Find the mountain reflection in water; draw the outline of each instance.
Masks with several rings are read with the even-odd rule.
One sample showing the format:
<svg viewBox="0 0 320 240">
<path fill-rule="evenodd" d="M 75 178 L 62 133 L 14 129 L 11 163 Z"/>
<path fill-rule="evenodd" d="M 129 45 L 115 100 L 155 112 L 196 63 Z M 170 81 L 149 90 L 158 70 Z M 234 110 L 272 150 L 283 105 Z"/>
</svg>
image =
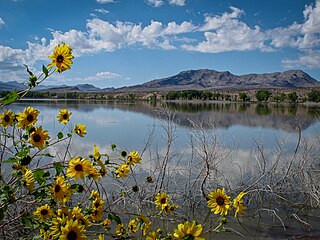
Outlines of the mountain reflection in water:
<svg viewBox="0 0 320 240">
<path fill-rule="evenodd" d="M 112 109 L 141 113 L 148 115 L 154 118 L 160 118 L 159 110 L 165 107 L 175 112 L 175 122 L 181 126 L 190 127 L 190 121 L 204 123 L 203 127 L 227 128 L 237 125 L 249 127 L 256 127 L 277 129 L 288 132 L 294 132 L 299 129 L 303 130 L 313 125 L 319 121 L 320 111 L 320 106 L 315 105 L 293 104 L 276 104 L 254 103 L 237 103 L 215 102 L 146 102 L 138 101 L 134 102 L 112 101 L 95 101 L 91 100 L 86 101 L 68 100 L 44 100 L 39 101 L 32 101 L 33 106 L 45 104 L 49 108 L 71 108 L 81 112 L 89 113 L 99 108 Z M 30 101 L 19 104 L 26 106 L 30 104 Z"/>
</svg>

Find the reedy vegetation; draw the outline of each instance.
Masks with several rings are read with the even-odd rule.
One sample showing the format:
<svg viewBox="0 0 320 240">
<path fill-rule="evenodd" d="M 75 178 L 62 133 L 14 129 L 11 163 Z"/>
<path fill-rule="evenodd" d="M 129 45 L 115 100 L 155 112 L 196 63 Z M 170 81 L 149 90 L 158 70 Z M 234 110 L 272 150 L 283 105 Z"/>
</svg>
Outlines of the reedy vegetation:
<svg viewBox="0 0 320 240">
<path fill-rule="evenodd" d="M 118 239 L 134 238 L 157 239 L 204 239 L 215 233 L 229 231 L 242 237 L 255 238 L 255 233 L 247 229 L 247 223 L 253 222 L 257 230 L 264 224 L 264 213 L 270 214 L 286 229 L 282 215 L 277 210 L 285 206 L 287 215 L 308 228 L 311 225 L 302 219 L 301 213 L 320 206 L 319 171 L 314 166 L 315 148 L 319 143 L 317 137 L 313 142 L 303 141 L 299 132 L 297 147 L 291 157 L 285 153 L 282 143 L 279 143 L 278 151 L 272 154 L 266 153 L 260 143 L 256 141 L 256 150 L 248 161 L 252 161 L 251 167 L 254 171 L 248 171 L 236 159 L 237 150 L 225 150 L 213 125 L 210 131 L 205 130 L 200 123 L 191 123 L 194 128 L 190 136 L 190 154 L 184 168 L 179 163 L 183 161 L 184 155 L 177 160 L 172 148 L 175 142 L 175 114 L 167 109 L 163 110 L 164 119 L 162 123 L 167 144 L 164 153 L 150 151 L 149 162 L 144 161 L 144 156 L 149 148 L 152 137 L 151 131 L 140 154 L 135 150 L 129 151 L 118 149 L 116 145 L 112 145 L 109 152 L 100 151 L 96 145 L 92 146 L 92 153 L 88 156 L 71 156 L 69 147 L 73 137 L 86 137 L 86 125 L 78 123 L 71 127 L 72 112 L 62 108 L 57 115 L 57 121 L 62 124 L 61 130 L 52 136 L 41 126 L 37 126 L 37 118 L 41 113 L 33 107 L 28 107 L 23 112 L 15 113 L 8 108 L 0 116 L 1 131 L 0 168 L 0 235 L 2 239 L 11 239 L 17 237 L 39 239 L 57 239 L 76 240 L 89 238 L 102 240 L 106 237 Z M 72 62 L 72 50 L 66 43 L 57 46 L 50 58 L 53 60 L 47 67 L 42 67 L 43 73 L 37 77 L 27 68 L 30 77 L 27 91 L 9 93 L 2 101 L 1 105 L 8 105 L 21 99 L 31 90 L 55 72 L 61 73 L 71 68 Z M 149 164 L 153 166 L 148 175 L 135 172 L 140 164 Z M 56 146 L 60 147 L 59 154 L 52 155 L 50 149 Z M 230 172 L 239 177 L 230 177 Z"/>
</svg>

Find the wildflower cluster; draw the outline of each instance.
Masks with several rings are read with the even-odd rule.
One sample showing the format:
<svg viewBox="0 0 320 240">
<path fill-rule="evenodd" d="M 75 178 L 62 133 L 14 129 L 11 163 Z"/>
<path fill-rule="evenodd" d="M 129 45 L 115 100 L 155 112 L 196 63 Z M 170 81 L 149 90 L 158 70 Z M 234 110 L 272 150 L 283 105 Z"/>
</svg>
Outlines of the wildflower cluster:
<svg viewBox="0 0 320 240">
<path fill-rule="evenodd" d="M 88 238 L 102 240 L 107 236 L 117 239 L 137 238 L 154 239 L 205 239 L 204 225 L 200 224 L 196 221 L 188 221 L 176 214 L 179 209 L 177 204 L 173 203 L 169 195 L 164 191 L 152 192 L 146 187 L 140 196 L 139 186 L 133 177 L 136 184 L 129 189 L 126 184 L 136 166 L 142 164 L 142 158 L 137 150 L 130 151 L 120 150 L 113 144 L 110 151 L 100 151 L 98 145 L 93 145 L 92 153 L 88 156 L 71 156 L 67 149 L 63 158 L 52 155 L 51 148 L 65 141 L 70 141 L 75 137 L 85 137 L 87 133 L 86 125 L 82 123 L 72 124 L 72 112 L 64 108 L 57 113 L 56 118 L 62 130 L 56 134 L 49 133 L 39 122 L 40 111 L 32 106 L 27 106 L 20 112 L 15 112 L 11 109 L 3 110 L 0 114 L 1 143 L 0 176 L 0 225 L 10 224 L 19 219 L 32 233 L 38 239 L 63 240 L 82 240 Z M 55 72 L 61 73 L 71 68 L 73 56 L 70 46 L 64 43 L 57 46 L 49 57 L 52 61 L 47 67 L 43 67 L 43 72 L 38 78 L 27 68 L 30 77 L 28 90 L 18 93 L 10 94 L 1 101 L 1 105 L 7 105 L 20 99 L 29 91 Z M 246 208 L 243 204 L 243 198 L 246 193 L 242 192 L 232 201 L 223 189 L 217 189 L 208 194 L 207 204 L 211 211 L 225 217 L 231 208 L 235 209 L 235 218 L 243 214 Z M 126 199 L 130 194 L 135 195 L 142 204 L 151 203 L 153 207 L 145 209 L 134 206 L 135 202 L 131 201 L 130 211 L 117 211 L 127 204 Z M 175 216 L 171 221 L 176 227 L 170 226 L 173 231 L 165 232 L 160 229 L 154 230 L 153 222 Z M 9 213 L 11 207 L 20 203 L 24 209 L 20 215 L 12 220 Z M 4 163 L 11 167 L 12 171 L 5 176 L 2 175 Z M 152 187 L 154 182 L 153 177 L 149 175 L 145 184 Z M 116 184 L 109 189 L 105 189 L 104 184 L 111 182 L 111 178 Z M 209 226 L 207 232 L 217 230 L 217 227 Z"/>
<path fill-rule="evenodd" d="M 208 194 L 208 198 L 209 200 L 207 202 L 208 206 L 214 214 L 219 214 L 222 216 L 226 216 L 233 205 L 235 212 L 234 216 L 236 217 L 243 214 L 246 208 L 243 204 L 243 196 L 247 193 L 241 192 L 240 192 L 238 196 L 231 202 L 230 197 L 225 193 L 225 189 L 224 188 L 220 189 L 218 188 Z"/>
<path fill-rule="evenodd" d="M 130 173 L 130 167 L 141 163 L 141 157 L 137 151 L 130 152 L 126 158 L 121 156 L 116 162 L 111 162 L 108 154 L 101 154 L 97 146 L 93 146 L 93 154 L 86 158 L 80 156 L 72 157 L 67 161 L 54 162 L 46 165 L 47 169 L 51 167 L 56 170 L 55 176 L 51 177 L 50 171 L 45 171 L 43 167 L 38 167 L 33 164 L 41 153 L 46 148 L 66 139 L 71 138 L 74 133 L 82 137 L 86 135 L 86 128 L 84 124 L 76 124 L 71 132 L 67 133 L 65 138 L 62 132 L 58 132 L 58 138 L 51 141 L 47 130 L 44 130 L 42 126 L 37 127 L 40 111 L 32 107 L 26 107 L 23 111 L 16 114 L 12 111 L 4 111 L 1 115 L 1 126 L 7 131 L 9 126 L 21 136 L 17 141 L 14 137 L 7 133 L 6 137 L 12 140 L 16 151 L 10 150 L 12 156 L 13 168 L 12 176 L 16 177 L 17 186 L 23 185 L 30 195 L 37 196 L 42 200 L 38 203 L 45 203 L 37 207 L 33 214 L 40 227 L 40 235 L 45 239 L 85 239 L 86 228 L 91 227 L 93 222 L 107 226 L 110 220 L 104 216 L 106 208 L 104 201 L 97 190 L 92 190 L 89 198 L 90 203 L 83 201 L 77 203 L 83 207 L 77 206 L 70 208 L 71 198 L 76 198 L 83 193 L 82 199 L 86 199 L 90 188 L 85 186 L 91 186 L 93 182 L 97 182 L 109 172 L 113 176 L 117 178 L 126 178 Z M 66 109 L 61 109 L 57 115 L 58 122 L 65 125 L 70 121 L 71 112 Z M 128 232 L 132 233 L 136 233 L 137 229 L 137 223 L 139 220 L 131 220 L 126 231 L 122 232 L 117 229 L 117 235 Z M 144 224 L 143 229 L 146 229 L 149 223 L 145 220 L 140 226 Z"/>
</svg>

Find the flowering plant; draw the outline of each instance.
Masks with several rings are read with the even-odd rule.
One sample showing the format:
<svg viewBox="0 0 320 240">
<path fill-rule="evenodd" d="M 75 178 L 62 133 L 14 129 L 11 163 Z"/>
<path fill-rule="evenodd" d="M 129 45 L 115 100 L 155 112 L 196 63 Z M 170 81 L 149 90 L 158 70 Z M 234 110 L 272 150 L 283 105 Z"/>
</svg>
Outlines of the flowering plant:
<svg viewBox="0 0 320 240">
<path fill-rule="evenodd" d="M 62 125 L 62 130 L 55 134 L 51 134 L 37 122 L 41 112 L 37 109 L 28 105 L 22 112 L 15 113 L 12 109 L 4 110 L 0 116 L 1 139 L 0 148 L 0 228 L 2 233 L 14 236 L 15 231 L 29 235 L 33 235 L 33 239 L 83 240 L 90 237 L 100 240 L 107 236 L 117 239 L 135 238 L 158 239 L 205 239 L 205 233 L 223 230 L 228 213 L 233 207 L 236 217 L 244 213 L 243 197 L 246 193 L 242 192 L 232 202 L 224 189 L 217 189 L 209 193 L 207 204 L 210 210 L 216 214 L 220 214 L 220 218 L 216 223 L 207 225 L 206 231 L 203 225 L 194 220 L 181 222 L 182 218 L 178 212 L 179 206 L 171 198 L 169 194 L 161 189 L 145 196 L 133 197 L 141 189 L 137 184 L 131 188 L 124 187 L 115 192 L 106 190 L 104 186 L 105 180 L 124 181 L 123 186 L 126 186 L 126 179 L 133 174 L 136 166 L 142 163 L 142 157 L 135 149 L 129 152 L 118 149 L 115 144 L 111 146 L 111 153 L 101 152 L 95 144 L 92 154 L 88 156 L 75 156 L 67 157 L 68 148 L 63 159 L 56 158 L 49 151 L 51 147 L 65 141 L 69 142 L 75 137 L 85 137 L 87 133 L 86 124 L 78 123 L 68 128 L 66 126 L 71 125 L 72 113 L 67 109 L 61 109 L 57 114 L 57 121 Z M 72 49 L 64 43 L 57 46 L 49 57 L 52 61 L 47 67 L 43 65 L 41 74 L 37 77 L 27 68 L 29 75 L 28 89 L 20 92 L 14 91 L 1 100 L 1 106 L 9 105 L 21 99 L 32 89 L 56 72 L 61 73 L 72 68 L 73 60 Z M 155 231 L 153 225 L 157 226 L 159 221 L 171 222 L 177 226 L 170 231 L 159 229 Z M 146 204 L 144 209 L 134 205 L 139 197 Z M 153 184 L 153 179 L 150 175 L 146 180 L 145 190 Z M 124 210 L 124 205 L 131 199 L 130 206 Z M 10 226 L 18 227 L 10 233 Z"/>
</svg>

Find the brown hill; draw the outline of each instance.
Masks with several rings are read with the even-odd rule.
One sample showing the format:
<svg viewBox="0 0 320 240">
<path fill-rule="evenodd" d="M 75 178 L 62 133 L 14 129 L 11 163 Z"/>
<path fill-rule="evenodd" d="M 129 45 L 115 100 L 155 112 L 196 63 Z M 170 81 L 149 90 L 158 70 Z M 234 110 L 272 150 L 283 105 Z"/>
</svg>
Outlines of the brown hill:
<svg viewBox="0 0 320 240">
<path fill-rule="evenodd" d="M 153 91 L 183 90 L 194 89 L 203 90 L 227 88 L 233 89 L 264 88 L 291 88 L 306 87 L 319 86 L 320 84 L 317 80 L 313 78 L 306 73 L 300 70 L 293 70 L 281 72 L 258 74 L 234 75 L 228 71 L 222 72 L 206 69 L 201 69 L 199 70 L 194 70 L 184 71 L 174 76 L 150 81 L 144 84 L 121 88 L 117 89 L 117 91 Z"/>
</svg>

